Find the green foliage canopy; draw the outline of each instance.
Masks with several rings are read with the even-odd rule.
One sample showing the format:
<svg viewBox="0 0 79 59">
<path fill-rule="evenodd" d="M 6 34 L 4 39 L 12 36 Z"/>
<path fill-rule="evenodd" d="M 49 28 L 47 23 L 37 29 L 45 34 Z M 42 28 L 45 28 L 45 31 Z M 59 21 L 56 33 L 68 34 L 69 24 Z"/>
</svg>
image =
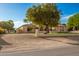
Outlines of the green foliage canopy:
<svg viewBox="0 0 79 59">
<path fill-rule="evenodd" d="M 1 27 L 8 30 L 12 30 L 14 26 L 14 22 L 11 20 L 7 20 L 9 21 L 1 21 L 0 23 L 0 27 Z"/>
<path fill-rule="evenodd" d="M 68 24 L 68 28 L 72 28 L 75 27 L 79 28 L 79 13 L 78 13 L 74 15 L 69 18 L 68 21 L 67 26 Z"/>
<path fill-rule="evenodd" d="M 33 23 L 41 26 L 45 25 L 46 26 L 50 26 L 48 27 L 52 26 L 50 27 L 58 25 L 60 17 L 60 15 L 59 11 L 56 6 L 56 4 L 50 3 L 46 3 L 44 4 L 34 5 L 34 6 L 28 9 L 26 16 L 27 19 Z"/>
</svg>

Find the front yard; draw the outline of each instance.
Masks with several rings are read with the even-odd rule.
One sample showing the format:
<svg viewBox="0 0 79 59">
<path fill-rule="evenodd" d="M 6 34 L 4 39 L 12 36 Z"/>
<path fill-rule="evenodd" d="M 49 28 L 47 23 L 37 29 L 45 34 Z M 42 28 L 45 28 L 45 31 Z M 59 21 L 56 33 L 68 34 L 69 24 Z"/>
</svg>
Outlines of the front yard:
<svg viewBox="0 0 79 59">
<path fill-rule="evenodd" d="M 0 37 L 0 42 L 3 42 L 1 43 L 0 44 L 0 45 L 2 48 L 1 47 L 1 52 L 11 52 L 24 51 L 30 51 L 34 50 L 47 49 L 54 48 L 55 47 L 68 46 L 69 44 L 64 43 L 56 41 L 56 39 L 66 39 L 64 38 L 54 38 L 56 37 L 52 38 L 51 39 L 53 40 L 49 40 L 45 38 L 37 37 L 39 38 L 35 37 L 34 36 L 33 34 L 5 34 Z M 4 44 L 3 45 L 3 43 L 4 43 Z"/>
<path fill-rule="evenodd" d="M 74 35 L 75 36 L 79 35 L 79 31 L 74 31 L 70 32 L 52 32 L 48 34 L 53 36 L 55 35 L 56 36 L 70 36 Z"/>
<path fill-rule="evenodd" d="M 78 39 L 79 37 L 73 37 L 75 38 L 71 37 L 58 37 L 60 36 L 56 37 L 48 35 L 47 36 L 43 34 L 39 34 L 41 35 L 38 37 L 34 37 L 34 34 L 30 34 L 32 33 L 28 34 L 5 34 L 0 36 L 0 45 L 2 48 L 1 47 L 1 52 L 11 52 L 24 51 L 28 51 L 26 52 L 34 50 L 47 49 L 53 48 L 60 47 L 70 46 L 72 44 L 68 44 L 68 42 L 72 42 L 73 43 L 77 41 Z M 77 40 L 73 40 L 76 38 Z M 78 41 L 78 42 L 79 42 L 79 41 Z"/>
</svg>

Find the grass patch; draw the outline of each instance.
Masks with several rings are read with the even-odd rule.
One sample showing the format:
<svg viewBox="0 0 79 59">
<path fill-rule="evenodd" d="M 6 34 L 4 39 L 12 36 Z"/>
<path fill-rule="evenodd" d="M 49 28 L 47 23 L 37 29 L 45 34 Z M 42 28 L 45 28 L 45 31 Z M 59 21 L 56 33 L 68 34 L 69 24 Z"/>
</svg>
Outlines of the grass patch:
<svg viewBox="0 0 79 59">
<path fill-rule="evenodd" d="M 52 32 L 48 34 L 51 35 L 59 35 L 57 36 L 63 35 L 61 36 L 66 35 L 79 35 L 79 33 L 75 33 L 67 32 Z"/>
<path fill-rule="evenodd" d="M 79 43 L 66 43 L 68 44 L 75 45 L 79 45 Z"/>
</svg>

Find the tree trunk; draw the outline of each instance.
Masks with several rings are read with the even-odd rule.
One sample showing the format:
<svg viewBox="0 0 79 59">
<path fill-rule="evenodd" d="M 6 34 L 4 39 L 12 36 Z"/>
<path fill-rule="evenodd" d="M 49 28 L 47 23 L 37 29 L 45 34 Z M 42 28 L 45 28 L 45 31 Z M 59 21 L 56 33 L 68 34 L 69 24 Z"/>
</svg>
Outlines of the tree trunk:
<svg viewBox="0 0 79 59">
<path fill-rule="evenodd" d="M 73 27 L 73 32 L 75 29 L 75 27 Z"/>
<path fill-rule="evenodd" d="M 46 25 L 45 30 L 46 31 L 45 34 L 49 33 L 49 27 L 50 26 Z"/>
</svg>

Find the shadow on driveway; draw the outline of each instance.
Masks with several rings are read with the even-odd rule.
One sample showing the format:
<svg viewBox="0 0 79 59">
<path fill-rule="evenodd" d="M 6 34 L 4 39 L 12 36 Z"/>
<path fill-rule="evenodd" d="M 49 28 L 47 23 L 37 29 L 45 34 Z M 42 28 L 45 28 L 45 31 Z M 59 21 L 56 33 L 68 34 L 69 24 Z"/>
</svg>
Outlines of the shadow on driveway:
<svg viewBox="0 0 79 59">
<path fill-rule="evenodd" d="M 71 37 L 64 37 L 66 38 L 73 41 L 76 41 L 78 43 L 68 43 L 74 45 L 79 45 L 79 36 L 73 36 Z"/>
<path fill-rule="evenodd" d="M 39 38 L 46 39 L 46 40 L 52 40 L 52 41 L 62 42 L 62 43 L 71 44 L 71 45 L 79 45 L 79 35 L 74 35 L 74 36 L 40 36 Z M 67 38 L 62 40 L 66 40 L 66 39 L 70 41 L 70 40 L 75 42 L 64 42 L 63 41 L 58 39 L 58 38 L 61 38 L 62 39 L 62 38 Z M 57 40 L 52 38 L 57 38 Z M 76 43 L 75 43 L 76 42 Z"/>
<path fill-rule="evenodd" d="M 2 49 L 4 45 L 11 45 L 11 44 L 5 41 L 5 40 L 1 37 L 5 35 L 1 34 L 0 35 L 0 51 Z"/>
</svg>

